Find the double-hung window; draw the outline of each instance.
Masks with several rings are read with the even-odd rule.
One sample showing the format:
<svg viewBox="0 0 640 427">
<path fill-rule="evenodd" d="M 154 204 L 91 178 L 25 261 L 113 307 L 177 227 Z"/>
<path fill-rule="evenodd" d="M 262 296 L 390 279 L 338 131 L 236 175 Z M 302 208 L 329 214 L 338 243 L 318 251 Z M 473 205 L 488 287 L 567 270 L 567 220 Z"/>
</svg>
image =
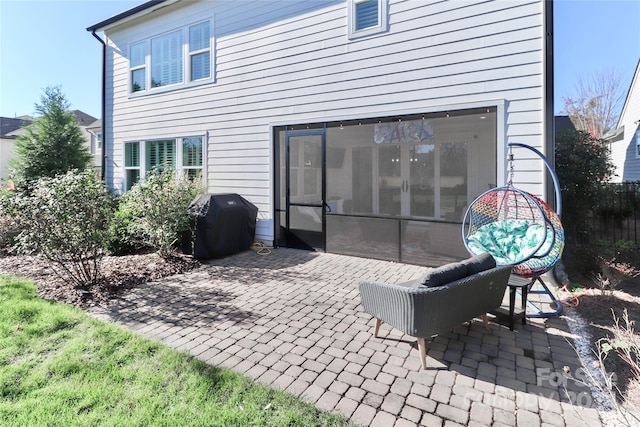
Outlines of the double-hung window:
<svg viewBox="0 0 640 427">
<path fill-rule="evenodd" d="M 388 11 L 388 0 L 348 0 L 348 35 L 350 39 L 366 36 L 387 31 Z"/>
<path fill-rule="evenodd" d="M 129 190 L 136 182 L 157 171 L 176 170 L 178 174 L 186 176 L 192 179 L 201 179 L 203 168 L 203 144 L 204 138 L 200 136 L 126 142 L 124 147 L 125 151 L 124 178 L 124 189 Z"/>
<path fill-rule="evenodd" d="M 210 48 L 211 44 L 210 31 L 210 23 L 208 21 L 189 27 L 189 55 L 190 77 L 191 81 L 194 81 L 209 78 L 211 74 L 211 59 Z"/>
<path fill-rule="evenodd" d="M 125 145 L 125 189 L 129 190 L 134 184 L 140 180 L 141 175 L 141 171 L 140 169 L 141 165 L 139 152 L 140 150 L 140 142 L 127 142 Z"/>
<path fill-rule="evenodd" d="M 138 95 L 188 86 L 212 82 L 213 59 L 211 54 L 212 38 L 211 20 L 207 20 L 162 34 L 154 36 L 146 40 L 137 42 L 129 46 L 129 93 Z"/>
<path fill-rule="evenodd" d="M 131 92 L 146 91 L 146 43 L 144 42 L 134 44 L 130 48 L 130 70 Z"/>
</svg>

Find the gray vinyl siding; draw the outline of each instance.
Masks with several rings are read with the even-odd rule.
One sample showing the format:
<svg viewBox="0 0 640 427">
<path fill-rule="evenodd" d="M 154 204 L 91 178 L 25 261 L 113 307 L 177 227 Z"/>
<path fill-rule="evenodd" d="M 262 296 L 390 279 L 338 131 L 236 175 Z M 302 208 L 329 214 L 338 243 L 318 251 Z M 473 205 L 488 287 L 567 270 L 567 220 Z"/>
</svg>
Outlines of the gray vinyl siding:
<svg viewBox="0 0 640 427">
<path fill-rule="evenodd" d="M 544 152 L 544 1 L 491 1 L 389 1 L 389 32 L 349 41 L 347 37 L 347 1 L 261 1 L 181 2 L 106 31 L 109 48 L 107 67 L 107 117 L 113 117 L 113 123 L 107 123 L 108 150 L 106 177 L 115 189 L 123 189 L 123 146 L 125 141 L 209 133 L 206 167 L 208 191 L 213 192 L 238 192 L 260 208 L 257 239 L 272 242 L 272 153 L 271 128 L 272 124 L 318 122 L 346 117 L 376 117 L 408 111 L 444 111 L 463 104 L 504 105 L 504 117 L 499 118 L 498 129 L 506 130 L 501 140 L 527 143 Z M 128 62 L 126 58 L 129 44 L 200 20 L 213 15 L 215 42 L 215 83 L 158 94 L 134 97 L 127 96 Z M 522 176 L 516 177 L 525 189 L 537 194 L 544 194 L 542 164 L 527 154 Z"/>
</svg>

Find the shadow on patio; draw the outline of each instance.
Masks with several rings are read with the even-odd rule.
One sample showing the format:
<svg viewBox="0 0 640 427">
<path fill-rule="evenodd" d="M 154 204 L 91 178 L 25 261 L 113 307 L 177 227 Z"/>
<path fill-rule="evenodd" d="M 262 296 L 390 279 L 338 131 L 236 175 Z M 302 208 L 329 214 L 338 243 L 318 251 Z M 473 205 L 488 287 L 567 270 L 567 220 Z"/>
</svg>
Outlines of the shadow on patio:
<svg viewBox="0 0 640 427">
<path fill-rule="evenodd" d="M 514 331 L 493 322 L 485 332 L 479 319 L 459 326 L 451 332 L 437 336 L 427 346 L 427 370 L 420 370 L 420 360 L 414 339 L 383 324 L 379 338 L 373 338 L 374 320 L 359 307 L 358 279 L 373 279 L 397 283 L 418 277 L 426 267 L 338 255 L 314 253 L 282 248 L 265 257 L 250 252 L 212 261 L 198 270 L 151 283 L 137 289 L 112 305 L 106 316 L 149 337 L 161 340 L 206 362 L 236 370 L 260 382 L 291 392 L 325 410 L 340 413 L 357 424 L 377 426 L 442 425 L 447 421 L 453 425 L 601 425 L 594 401 L 588 388 L 568 378 L 568 372 L 580 377 L 579 359 L 565 338 L 571 337 L 563 318 L 536 319 Z M 575 407 L 567 401 L 569 396 L 582 407 Z"/>
</svg>

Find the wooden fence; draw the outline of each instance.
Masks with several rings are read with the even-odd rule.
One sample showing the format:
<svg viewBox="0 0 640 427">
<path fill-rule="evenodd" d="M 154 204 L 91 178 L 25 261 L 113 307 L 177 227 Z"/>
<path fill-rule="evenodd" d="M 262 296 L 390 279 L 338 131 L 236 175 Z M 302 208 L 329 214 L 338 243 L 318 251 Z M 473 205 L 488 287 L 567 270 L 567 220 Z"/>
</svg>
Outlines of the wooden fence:
<svg viewBox="0 0 640 427">
<path fill-rule="evenodd" d="M 587 241 L 582 243 L 589 243 L 601 240 L 613 242 L 622 241 L 631 241 L 640 247 L 640 182 L 627 182 L 623 183 L 610 183 L 603 187 L 599 195 L 593 202 L 591 211 L 589 215 L 589 230 L 585 236 Z"/>
</svg>

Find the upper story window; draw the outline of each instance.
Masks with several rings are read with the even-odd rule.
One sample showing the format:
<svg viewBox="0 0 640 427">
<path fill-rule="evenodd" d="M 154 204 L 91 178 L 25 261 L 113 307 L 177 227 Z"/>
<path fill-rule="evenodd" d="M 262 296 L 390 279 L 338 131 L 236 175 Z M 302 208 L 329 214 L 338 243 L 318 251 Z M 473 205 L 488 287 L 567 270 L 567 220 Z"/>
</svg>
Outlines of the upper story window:
<svg viewBox="0 0 640 427">
<path fill-rule="evenodd" d="M 136 94 L 151 93 L 196 84 L 207 83 L 213 81 L 212 72 L 213 68 L 211 50 L 212 43 L 211 36 L 211 20 L 198 23 L 130 45 L 129 50 L 129 93 Z"/>
<path fill-rule="evenodd" d="M 387 31 L 388 11 L 387 13 L 388 4 L 388 0 L 348 0 L 348 31 L 350 39 L 366 36 Z"/>
<path fill-rule="evenodd" d="M 151 39 L 151 88 L 181 83 L 183 80 L 183 65 L 182 42 L 182 35 L 181 31 L 177 31 L 162 36 Z"/>
<path fill-rule="evenodd" d="M 200 24 L 189 27 L 189 54 L 191 73 L 191 80 L 194 81 L 210 77 L 211 72 L 210 45 L 211 47 L 210 28 L 209 22 L 205 22 Z"/>
<path fill-rule="evenodd" d="M 640 158 L 640 124 L 636 129 L 634 137 L 635 141 L 636 149 L 636 158 Z"/>
</svg>

